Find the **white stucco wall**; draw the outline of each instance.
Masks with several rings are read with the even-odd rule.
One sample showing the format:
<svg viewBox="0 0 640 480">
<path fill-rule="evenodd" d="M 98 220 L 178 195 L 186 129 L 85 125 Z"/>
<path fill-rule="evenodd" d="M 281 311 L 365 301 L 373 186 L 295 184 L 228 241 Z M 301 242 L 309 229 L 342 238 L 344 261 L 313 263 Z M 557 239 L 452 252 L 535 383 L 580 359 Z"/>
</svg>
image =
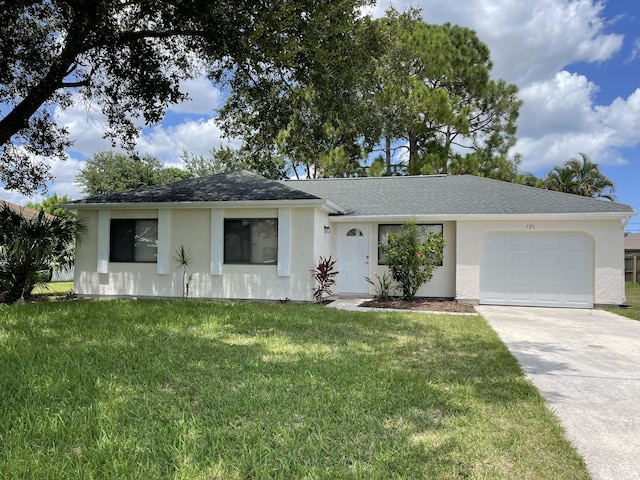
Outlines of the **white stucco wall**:
<svg viewBox="0 0 640 480">
<path fill-rule="evenodd" d="M 477 302 L 480 296 L 480 262 L 482 238 L 489 233 L 584 233 L 592 238 L 594 245 L 594 304 L 599 305 L 618 305 L 624 303 L 625 298 L 624 287 L 623 228 L 620 220 L 529 220 L 493 221 L 458 221 L 457 226 L 457 240 L 456 299 Z"/>
<path fill-rule="evenodd" d="M 443 265 L 436 268 L 431 281 L 421 287 L 417 292 L 417 296 L 428 297 L 436 297 L 453 298 L 455 294 L 456 256 L 456 245 L 457 239 L 455 222 L 427 221 L 420 221 L 416 223 L 431 223 L 443 225 L 443 235 L 445 243 Z M 370 257 L 368 277 L 375 282 L 377 273 L 381 278 L 384 272 L 388 272 L 388 268 L 384 265 L 378 265 L 378 228 L 379 224 L 383 224 L 398 223 L 399 222 L 371 222 L 366 224 L 369 225 L 369 257 Z M 332 245 L 333 251 L 337 253 L 337 243 L 338 239 L 334 237 Z M 376 292 L 374 286 L 369 285 L 369 294 L 373 296 Z M 364 222 L 359 222 L 352 224 L 356 226 L 365 224 Z M 332 227 L 332 235 L 335 235 L 337 228 Z"/>
<path fill-rule="evenodd" d="M 222 264 L 220 273 L 212 268 L 212 256 L 221 254 L 222 250 L 211 244 L 212 233 L 215 241 L 223 238 L 212 231 L 212 220 L 218 218 L 220 214 L 213 214 L 211 209 L 183 209 L 170 210 L 165 214 L 169 233 L 168 238 L 159 239 L 159 243 L 166 242 L 158 251 L 161 256 L 156 263 L 109 263 L 106 273 L 98 273 L 98 210 L 81 210 L 78 215 L 87 223 L 88 233 L 76 251 L 75 290 L 79 295 L 92 296 L 147 296 L 182 297 L 182 269 L 172 257 L 180 245 L 191 251 L 192 263 L 189 270 L 192 275 L 189 292 L 191 297 L 235 299 L 254 299 L 307 301 L 311 300 L 312 281 L 310 272 L 318 255 L 330 255 L 330 243 L 323 233 L 323 225 L 328 223 L 326 214 L 314 208 L 292 208 L 283 213 L 277 208 L 262 209 L 258 208 L 247 209 L 241 208 L 222 209 L 222 218 L 280 218 L 279 223 L 290 221 L 289 238 L 282 245 L 289 244 L 289 253 L 279 250 L 279 255 L 287 255 L 288 266 L 285 270 L 275 265 L 252 265 Z M 158 210 L 110 210 L 109 218 L 158 218 Z M 316 236 L 317 227 L 321 229 Z"/>
</svg>

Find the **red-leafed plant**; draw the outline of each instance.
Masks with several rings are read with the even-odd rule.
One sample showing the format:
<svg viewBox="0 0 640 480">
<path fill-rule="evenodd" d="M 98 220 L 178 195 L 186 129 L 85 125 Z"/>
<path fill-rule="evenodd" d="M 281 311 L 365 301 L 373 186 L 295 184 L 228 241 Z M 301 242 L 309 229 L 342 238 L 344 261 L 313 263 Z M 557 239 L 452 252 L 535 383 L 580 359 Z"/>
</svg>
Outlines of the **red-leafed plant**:
<svg viewBox="0 0 640 480">
<path fill-rule="evenodd" d="M 313 279 L 318 283 L 312 290 L 314 299 L 319 303 L 322 303 L 325 296 L 329 296 L 332 295 L 332 288 L 336 283 L 335 277 L 338 273 L 335 269 L 336 260 L 332 260 L 331 255 L 327 258 L 320 256 L 317 266 L 312 271 L 311 269 Z"/>
</svg>

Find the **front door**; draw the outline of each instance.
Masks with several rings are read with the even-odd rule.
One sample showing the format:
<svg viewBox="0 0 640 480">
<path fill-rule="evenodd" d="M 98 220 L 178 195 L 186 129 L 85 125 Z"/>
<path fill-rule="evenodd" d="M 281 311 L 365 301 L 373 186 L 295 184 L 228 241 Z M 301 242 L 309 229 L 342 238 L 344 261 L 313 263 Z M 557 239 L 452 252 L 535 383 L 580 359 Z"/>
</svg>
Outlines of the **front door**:
<svg viewBox="0 0 640 480">
<path fill-rule="evenodd" d="M 369 276 L 369 230 L 368 225 L 357 224 L 359 225 L 338 224 L 338 255 L 336 267 L 338 271 L 337 282 L 337 289 L 338 293 L 351 293 L 366 294 L 369 290 L 369 285 L 364 277 Z"/>
</svg>

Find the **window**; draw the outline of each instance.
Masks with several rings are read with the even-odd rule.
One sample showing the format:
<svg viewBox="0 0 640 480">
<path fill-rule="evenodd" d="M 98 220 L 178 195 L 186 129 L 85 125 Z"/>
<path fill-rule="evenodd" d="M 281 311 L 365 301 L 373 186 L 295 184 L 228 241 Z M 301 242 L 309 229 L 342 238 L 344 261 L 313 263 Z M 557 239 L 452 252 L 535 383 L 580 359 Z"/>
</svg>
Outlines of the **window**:
<svg viewBox="0 0 640 480">
<path fill-rule="evenodd" d="M 378 243 L 386 243 L 386 233 L 396 233 L 404 226 L 400 224 L 380 224 L 378 227 Z M 417 224 L 418 230 L 422 239 L 431 231 L 442 236 L 443 234 L 443 224 Z M 386 263 L 384 255 L 379 246 L 378 249 L 378 265 L 385 265 Z"/>
<path fill-rule="evenodd" d="M 358 229 L 351 229 L 347 232 L 346 236 L 355 236 L 362 237 L 363 235 L 362 231 L 361 231 Z"/>
<path fill-rule="evenodd" d="M 277 219 L 224 219 L 224 262 L 242 264 L 276 264 L 278 247 Z"/>
<path fill-rule="evenodd" d="M 110 231 L 110 262 L 134 262 L 153 263 L 157 262 L 157 253 L 158 223 L 157 219 L 112 219 Z"/>
</svg>

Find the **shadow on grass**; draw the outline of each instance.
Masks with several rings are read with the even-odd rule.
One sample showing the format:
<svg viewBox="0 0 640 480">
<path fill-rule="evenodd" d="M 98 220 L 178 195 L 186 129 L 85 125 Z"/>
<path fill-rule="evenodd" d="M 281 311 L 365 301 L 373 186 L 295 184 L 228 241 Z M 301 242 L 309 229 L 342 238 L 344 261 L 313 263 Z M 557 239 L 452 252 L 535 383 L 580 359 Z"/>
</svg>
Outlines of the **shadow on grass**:
<svg viewBox="0 0 640 480">
<path fill-rule="evenodd" d="M 113 301 L 26 305 L 0 311 L 0 413 L 1 470 L 20 476 L 82 478 L 87 476 L 157 478 L 183 477 L 242 478 L 362 478 L 472 476 L 505 473 L 489 461 L 494 451 L 468 452 L 467 442 L 496 442 L 472 422 L 493 405 L 506 409 L 539 398 L 503 345 L 479 317 L 435 317 L 379 313 L 335 312 L 316 306 L 238 304 L 197 302 Z"/>
</svg>

